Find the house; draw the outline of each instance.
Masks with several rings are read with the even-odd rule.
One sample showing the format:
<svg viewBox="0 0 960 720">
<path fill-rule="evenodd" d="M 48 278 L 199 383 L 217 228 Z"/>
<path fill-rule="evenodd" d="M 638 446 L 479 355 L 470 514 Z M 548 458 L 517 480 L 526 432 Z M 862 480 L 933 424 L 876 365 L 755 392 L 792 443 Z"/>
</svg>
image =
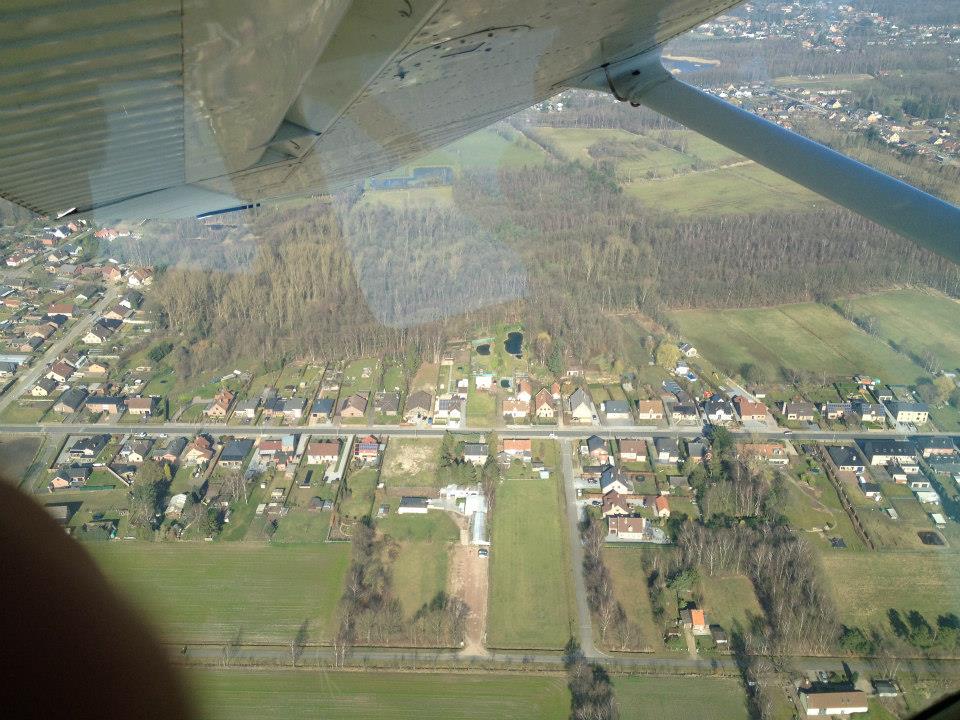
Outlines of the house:
<svg viewBox="0 0 960 720">
<path fill-rule="evenodd" d="M 170 439 L 164 447 L 156 449 L 152 457 L 155 462 L 164 462 L 172 464 L 176 463 L 187 445 L 187 438 L 182 436 L 178 436 Z"/>
<path fill-rule="evenodd" d="M 83 405 L 87 397 L 87 391 L 81 388 L 71 388 L 62 394 L 53 407 L 54 412 L 66 414 L 71 414 L 78 411 Z"/>
<path fill-rule="evenodd" d="M 283 401 L 282 408 L 282 413 L 285 419 L 289 421 L 295 421 L 301 419 L 303 415 L 303 411 L 306 404 L 306 398 L 293 397 Z"/>
<path fill-rule="evenodd" d="M 827 420 L 837 420 L 845 418 L 853 412 L 853 408 L 852 403 L 846 402 L 841 403 L 832 402 L 821 404 L 821 413 Z"/>
<path fill-rule="evenodd" d="M 121 323 L 130 314 L 130 310 L 122 306 L 117 306 L 107 311 L 103 314 L 103 319 Z"/>
<path fill-rule="evenodd" d="M 8 377 L 14 374 L 17 370 L 19 366 L 15 363 L 7 361 L 0 361 L 0 377 Z"/>
<path fill-rule="evenodd" d="M 922 403 L 891 401 L 887 406 L 897 422 L 918 425 L 923 425 L 928 421 L 929 413 L 929 409 L 927 405 Z"/>
<path fill-rule="evenodd" d="M 949 457 L 957 454 L 957 448 L 951 438 L 946 436 L 934 436 L 916 439 L 915 438 L 914 443 L 923 458 L 938 457 Z"/>
<path fill-rule="evenodd" d="M 481 465 L 485 463 L 489 454 L 489 446 L 485 443 L 465 443 L 463 447 L 463 456 L 465 462 L 475 465 Z"/>
<path fill-rule="evenodd" d="M 789 421 L 808 422 L 813 420 L 815 409 L 813 404 L 808 402 L 784 402 L 781 409 L 783 416 Z"/>
<path fill-rule="evenodd" d="M 631 420 L 631 413 L 628 401 L 624 400 L 607 400 L 602 403 L 602 407 L 607 420 Z"/>
<path fill-rule="evenodd" d="M 234 409 L 234 417 L 244 419 L 255 420 L 260 404 L 260 397 L 253 397 L 238 401 Z"/>
<path fill-rule="evenodd" d="M 252 449 L 254 444 L 253 439 L 244 438 L 242 439 L 235 439 L 228 442 L 221 452 L 218 463 L 222 466 L 234 469 L 239 469 Z"/>
<path fill-rule="evenodd" d="M 184 462 L 191 465 L 209 462 L 214 457 L 214 450 L 212 442 L 203 435 L 198 435 L 188 446 L 184 458 Z"/>
<path fill-rule="evenodd" d="M 631 511 L 628 501 L 628 496 L 612 490 L 603 495 L 601 510 L 604 517 L 608 517 L 620 515 L 629 515 Z"/>
<path fill-rule="evenodd" d="M 98 361 L 93 361 L 87 365 L 84 372 L 85 375 L 106 375 L 109 371 L 109 366 L 105 363 Z"/>
<path fill-rule="evenodd" d="M 734 398 L 734 405 L 742 422 L 765 422 L 768 411 L 766 405 L 760 402 L 751 401 L 743 395 L 739 395 Z"/>
<path fill-rule="evenodd" d="M 672 437 L 657 437 L 654 440 L 656 462 L 664 464 L 675 464 L 679 462 L 680 458 L 679 446 L 677 440 Z"/>
<path fill-rule="evenodd" d="M 334 400 L 330 398 L 318 398 L 313 403 L 311 407 L 309 419 L 312 424 L 324 422 L 328 421 L 334 409 Z"/>
<path fill-rule="evenodd" d="M 234 393 L 224 388 L 218 391 L 214 398 L 207 406 L 204 411 L 204 414 L 211 418 L 225 418 L 229 413 L 229 409 L 234 397 Z"/>
<path fill-rule="evenodd" d="M 866 693 L 859 691 L 827 691 L 801 690 L 799 695 L 801 704 L 807 717 L 838 715 L 851 715 L 857 713 L 865 713 L 869 710 Z"/>
<path fill-rule="evenodd" d="M 592 435 L 585 441 L 586 454 L 597 461 L 600 465 L 608 462 L 610 456 L 607 441 L 596 435 Z"/>
<path fill-rule="evenodd" d="M 642 439 L 623 439 L 618 441 L 619 451 L 619 457 L 622 462 L 646 461 L 647 451 L 646 441 Z"/>
<path fill-rule="evenodd" d="M 518 419 L 522 419 L 527 417 L 529 413 L 529 402 L 521 400 L 518 398 L 504 400 L 502 404 L 502 414 L 505 418 Z"/>
<path fill-rule="evenodd" d="M 504 453 L 513 458 L 519 458 L 526 462 L 532 459 L 532 440 L 529 438 L 505 438 L 502 442 Z"/>
<path fill-rule="evenodd" d="M 91 345 L 97 345 L 105 343 L 114 333 L 112 329 L 98 322 L 82 337 L 82 342 Z"/>
<path fill-rule="evenodd" d="M 857 415 L 862 423 L 885 423 L 886 413 L 884 405 L 876 403 L 870 403 L 863 401 L 855 401 L 852 405 L 852 412 Z"/>
<path fill-rule="evenodd" d="M 715 393 L 705 400 L 703 404 L 704 411 L 708 420 L 712 423 L 724 423 L 733 420 L 734 416 L 734 409 L 732 403 L 727 399 Z"/>
<path fill-rule="evenodd" d="M 75 373 L 75 368 L 68 363 L 67 363 L 62 360 L 55 362 L 45 376 L 58 382 L 65 382 Z"/>
<path fill-rule="evenodd" d="M 679 403 L 672 406 L 670 410 L 672 418 L 675 422 L 683 422 L 698 421 L 699 417 L 696 409 L 692 404 L 686 403 Z"/>
<path fill-rule="evenodd" d="M 690 493 L 692 489 L 690 484 L 688 478 L 682 475 L 672 475 L 668 477 L 668 487 L 666 492 L 662 490 L 661 494 L 686 494 Z"/>
<path fill-rule="evenodd" d="M 773 465 L 786 465 L 790 462 L 785 447 L 777 443 L 739 443 L 737 446 L 738 455 L 742 458 L 760 458 Z"/>
<path fill-rule="evenodd" d="M 86 400 L 85 405 L 88 410 L 93 413 L 98 413 L 105 412 L 111 414 L 120 413 L 124 406 L 124 402 L 123 398 L 103 395 L 91 395 Z"/>
<path fill-rule="evenodd" d="M 703 610 L 695 607 L 691 607 L 681 611 L 681 623 L 683 628 L 691 631 L 696 635 L 705 635 L 710 634 L 710 629 Z"/>
<path fill-rule="evenodd" d="M 574 422 L 583 423 L 591 423 L 595 415 L 592 402 L 588 394 L 581 388 L 577 388 L 568 399 L 568 408 Z"/>
<path fill-rule="evenodd" d="M 892 463 L 909 464 L 915 464 L 915 449 L 912 443 L 900 440 L 882 439 L 884 440 L 865 440 L 857 441 L 869 464 L 874 466 L 887 465 Z"/>
<path fill-rule="evenodd" d="M 92 459 L 98 456 L 102 450 L 106 447 L 110 440 L 110 436 L 105 434 L 100 434 L 92 436 L 78 439 L 73 445 L 68 452 L 70 459 Z"/>
<path fill-rule="evenodd" d="M 455 423 L 458 423 L 462 417 L 463 407 L 463 399 L 458 395 L 445 394 L 437 397 L 436 402 L 435 418 Z"/>
<path fill-rule="evenodd" d="M 67 303 L 53 303 L 48 306 L 47 313 L 49 315 L 62 315 L 71 319 L 76 313 L 76 309 L 75 305 Z"/>
<path fill-rule="evenodd" d="M 638 420 L 656 421 L 664 419 L 664 411 L 662 402 L 659 400 L 639 400 L 637 410 L 637 416 Z"/>
<path fill-rule="evenodd" d="M 80 487 L 87 484 L 92 472 L 92 468 L 88 466 L 69 466 L 58 469 L 54 476 L 48 484 L 48 490 L 51 492 L 57 490 Z"/>
<path fill-rule="evenodd" d="M 686 458 L 694 463 L 701 463 L 705 459 L 710 459 L 711 455 L 709 448 L 699 437 L 696 440 L 686 440 Z"/>
<path fill-rule="evenodd" d="M 532 399 L 532 385 L 529 380 L 522 379 L 517 382 L 515 396 L 517 400 L 529 404 Z"/>
<path fill-rule="evenodd" d="M 371 435 L 367 435 L 355 442 L 354 449 L 354 458 L 362 462 L 369 463 L 373 463 L 378 460 L 380 449 L 379 439 Z"/>
<path fill-rule="evenodd" d="M 400 406 L 400 394 L 397 392 L 385 392 L 377 392 L 374 399 L 374 412 L 386 416 L 394 416 L 398 415 Z"/>
<path fill-rule="evenodd" d="M 867 498 L 879 502 L 882 500 L 882 492 L 880 484 L 869 482 L 858 482 L 860 489 Z"/>
<path fill-rule="evenodd" d="M 678 344 L 678 348 L 685 357 L 689 358 L 698 357 L 698 350 L 694 346 L 687 342 L 682 342 Z"/>
<path fill-rule="evenodd" d="M 164 512 L 164 517 L 172 519 L 178 519 L 181 517 L 186 505 L 188 497 L 186 493 L 179 493 L 172 496 Z"/>
<path fill-rule="evenodd" d="M 128 285 L 131 287 L 142 287 L 152 284 L 153 276 L 153 271 L 148 268 L 142 268 L 132 272 L 128 278 Z"/>
<path fill-rule="evenodd" d="M 314 464 L 335 463 L 338 459 L 340 451 L 340 444 L 339 440 L 333 440 L 331 441 L 316 441 L 308 443 L 306 450 L 307 464 Z"/>
<path fill-rule="evenodd" d="M 647 522 L 646 518 L 640 517 L 611 516 L 608 521 L 608 530 L 613 539 L 638 541 L 646 539 Z"/>
<path fill-rule="evenodd" d="M 654 513 L 657 518 L 669 518 L 671 513 L 667 496 L 659 495 L 654 499 Z"/>
<path fill-rule="evenodd" d="M 427 514 L 429 506 L 427 497 L 407 496 L 402 496 L 397 511 L 398 514 Z"/>
<path fill-rule="evenodd" d="M 916 490 L 914 493 L 918 501 L 923 504 L 928 504 L 941 505 L 941 499 L 938 493 L 932 490 Z"/>
<path fill-rule="evenodd" d="M 535 416 L 539 419 L 551 419 L 555 418 L 556 412 L 552 393 L 546 388 L 541 388 L 534 397 L 533 403 Z"/>
<path fill-rule="evenodd" d="M 863 462 L 860 457 L 855 448 L 848 446 L 842 446 L 832 445 L 826 447 L 827 454 L 835 468 L 840 472 L 850 472 L 863 473 L 865 469 Z"/>
<path fill-rule="evenodd" d="M 632 494 L 632 488 L 625 476 L 622 475 L 618 469 L 610 465 L 606 465 L 600 472 L 599 481 L 601 493 L 605 494 L 612 491 L 623 495 Z"/>
<path fill-rule="evenodd" d="M 923 491 L 927 491 L 932 489 L 932 485 L 930 481 L 923 478 L 919 478 L 908 481 L 908 484 L 911 490 L 916 491 L 918 490 Z"/>
<path fill-rule="evenodd" d="M 148 416 L 152 415 L 155 401 L 153 397 L 133 397 L 127 398 L 126 402 L 127 410 L 131 415 Z"/>
<path fill-rule="evenodd" d="M 41 378 L 31 390 L 31 395 L 34 397 L 47 397 L 53 393 L 58 386 L 58 382 L 56 380 L 49 378 Z"/>
<path fill-rule="evenodd" d="M 425 421 L 430 418 L 433 405 L 433 397 L 428 393 L 422 390 L 411 393 L 406 399 L 404 417 L 405 421 L 411 424 L 415 424 L 421 421 Z"/>
<path fill-rule="evenodd" d="M 130 290 L 122 297 L 118 304 L 123 307 L 127 308 L 129 310 L 135 310 L 142 304 L 143 298 L 142 294 L 134 290 Z"/>
<path fill-rule="evenodd" d="M 493 387 L 494 377 L 492 373 L 480 373 L 475 376 L 475 388 L 478 390 L 489 390 Z"/>
<path fill-rule="evenodd" d="M 897 687 L 892 681 L 884 679 L 876 679 L 871 682 L 875 695 L 878 697 L 897 697 L 899 694 Z"/>
<path fill-rule="evenodd" d="M 152 441 L 145 439 L 139 439 L 128 442 L 120 451 L 119 455 L 125 459 L 127 463 L 140 464 L 149 456 L 149 451 L 152 445 Z"/>
</svg>

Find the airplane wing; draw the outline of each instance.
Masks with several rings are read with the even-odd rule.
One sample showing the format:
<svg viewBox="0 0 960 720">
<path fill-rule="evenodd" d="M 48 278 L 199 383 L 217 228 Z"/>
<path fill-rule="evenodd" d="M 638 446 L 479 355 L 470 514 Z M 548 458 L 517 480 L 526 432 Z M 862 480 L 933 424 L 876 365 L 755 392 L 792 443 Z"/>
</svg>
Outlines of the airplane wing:
<svg viewBox="0 0 960 720">
<path fill-rule="evenodd" d="M 103 222 L 124 217 L 184 217 L 254 206 L 261 201 L 338 189 L 443 145 L 596 75 L 598 70 L 656 57 L 666 41 L 735 5 L 741 0 L 492 0 L 480 3 L 462 0 L 7 0 L 0 10 L 0 196 L 43 214 L 83 214 Z M 754 132 L 744 119 L 731 122 Z M 818 190 L 833 198 L 833 185 Z"/>
</svg>

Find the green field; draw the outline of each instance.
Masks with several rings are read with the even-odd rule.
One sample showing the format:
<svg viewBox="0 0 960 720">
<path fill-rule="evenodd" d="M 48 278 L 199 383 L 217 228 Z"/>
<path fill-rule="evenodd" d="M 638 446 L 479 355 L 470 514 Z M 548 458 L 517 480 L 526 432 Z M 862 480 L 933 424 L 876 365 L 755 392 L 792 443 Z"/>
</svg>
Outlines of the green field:
<svg viewBox="0 0 960 720">
<path fill-rule="evenodd" d="M 752 619 L 763 615 L 752 584 L 747 577 L 740 575 L 703 577 L 700 584 L 703 595 L 703 606 L 709 623 L 720 625 L 729 632 L 738 628 L 745 630 L 751 626 Z"/>
<path fill-rule="evenodd" d="M 951 612 L 960 614 L 960 557 L 953 553 L 928 551 L 921 552 L 906 551 L 862 552 L 847 551 L 823 554 L 824 578 L 832 588 L 842 622 L 864 628 L 875 627 L 889 631 L 887 616 L 888 609 L 895 608 L 902 612 L 917 609 L 933 623 L 938 614 Z"/>
<path fill-rule="evenodd" d="M 446 589 L 450 547 L 459 540 L 459 532 L 455 523 L 447 513 L 433 510 L 426 515 L 399 515 L 392 511 L 388 516 L 377 522 L 377 529 L 397 542 L 389 552 L 394 591 L 402 606 L 406 616 L 410 617 L 425 604 L 429 603 L 436 595 Z"/>
<path fill-rule="evenodd" d="M 650 599 L 647 588 L 646 575 L 643 565 L 643 553 L 649 551 L 636 547 L 605 547 L 603 554 L 604 562 L 613 579 L 614 594 L 623 607 L 629 621 L 637 625 L 641 637 L 639 647 L 657 650 L 662 649 L 663 628 L 658 625 L 652 614 Z M 648 552 L 658 552 L 656 549 Z"/>
<path fill-rule="evenodd" d="M 354 518 L 359 518 L 369 515 L 371 511 L 377 484 L 377 471 L 373 468 L 366 467 L 349 474 L 346 480 L 347 487 L 340 496 L 339 509 L 342 515 Z"/>
<path fill-rule="evenodd" d="M 930 350 L 947 369 L 960 368 L 960 303 L 932 290 L 906 289 L 853 298 L 847 301 L 852 311 L 858 316 L 871 316 L 876 318 L 880 335 L 902 347 L 918 354 L 926 350 Z"/>
<path fill-rule="evenodd" d="M 35 436 L 23 436 L 7 435 L 0 438 L 0 478 L 15 484 L 19 484 L 32 463 L 42 442 L 42 438 Z"/>
<path fill-rule="evenodd" d="M 427 155 L 404 167 L 387 174 L 393 176 L 404 175 L 414 167 L 433 166 L 452 166 L 455 172 L 465 169 L 482 169 L 517 168 L 527 165 L 541 164 L 546 160 L 546 156 L 539 146 L 512 130 L 505 131 L 513 140 L 508 140 L 490 127 L 469 135 Z"/>
<path fill-rule="evenodd" d="M 613 680 L 615 695 L 620 711 L 620 720 L 639 720 L 643 718 L 656 718 L 663 720 L 694 718 L 701 720 L 734 720 L 749 717 L 744 694 L 739 681 L 729 678 L 615 676 Z"/>
<path fill-rule="evenodd" d="M 88 545 L 88 550 L 120 591 L 141 607 L 165 639 L 174 642 L 228 642 L 240 635 L 244 642 L 288 642 L 307 620 L 310 643 L 326 641 L 330 638 L 332 621 L 349 561 L 350 547 L 346 544 L 272 546 L 259 544 L 129 543 L 114 542 Z"/>
<path fill-rule="evenodd" d="M 557 479 L 556 474 L 549 480 L 505 480 L 497 487 L 496 506 L 493 513 L 487 645 L 499 648 L 562 648 L 571 635 L 573 602 L 570 575 L 572 571 L 563 524 L 564 516 Z"/>
<path fill-rule="evenodd" d="M 887 382 L 911 384 L 927 374 L 903 355 L 895 352 L 881 341 L 867 334 L 829 308 L 814 302 L 773 307 L 731 310 L 687 310 L 671 313 L 671 317 L 685 337 L 699 348 L 701 354 L 725 370 L 737 372 L 742 365 L 751 363 L 766 370 L 771 380 L 778 376 L 781 368 L 801 370 L 833 376 L 848 376 L 860 372 L 877 375 Z"/>
<path fill-rule="evenodd" d="M 522 718 L 526 720 L 557 720 L 568 715 L 570 702 L 565 680 L 561 675 L 543 676 L 522 675 L 361 672 L 206 670 L 194 669 L 185 674 L 201 716 L 207 720 L 260 720 L 265 717 L 282 717 L 286 719 L 365 720 L 499 720 L 506 718 Z"/>
</svg>

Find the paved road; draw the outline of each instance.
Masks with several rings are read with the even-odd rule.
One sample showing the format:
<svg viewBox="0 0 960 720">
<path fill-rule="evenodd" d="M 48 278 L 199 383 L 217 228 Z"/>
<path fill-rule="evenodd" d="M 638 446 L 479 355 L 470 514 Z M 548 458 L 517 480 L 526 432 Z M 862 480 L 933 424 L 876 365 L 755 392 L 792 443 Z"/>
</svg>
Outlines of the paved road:
<svg viewBox="0 0 960 720">
<path fill-rule="evenodd" d="M 0 433 L 21 434 L 47 434 L 52 435 L 106 433 L 188 434 L 201 432 L 242 437 L 274 436 L 287 433 L 303 433 L 344 436 L 356 433 L 358 426 L 319 425 L 289 426 L 237 426 L 218 423 L 189 423 L 170 422 L 141 424 L 91 423 L 0 424 Z M 578 427 L 569 426 L 556 428 L 540 426 L 476 427 L 452 429 L 451 432 L 462 434 L 479 434 L 494 430 L 502 437 L 530 437 L 564 439 L 582 439 L 594 434 L 607 439 L 658 436 L 694 438 L 703 434 L 705 428 L 698 426 L 664 428 L 624 425 L 597 427 L 588 426 Z M 905 433 L 894 431 L 844 431 L 761 429 L 730 430 L 734 436 L 752 438 L 760 436 L 770 438 L 786 438 L 796 441 L 836 441 L 863 438 L 894 438 L 901 439 L 916 436 L 958 436 L 960 433 L 940 431 Z M 447 428 L 422 428 L 391 425 L 361 426 L 372 434 L 402 437 L 442 437 Z M 5 406 L 0 402 L 0 411 Z"/>
<path fill-rule="evenodd" d="M 593 638 L 592 620 L 587 598 L 583 569 L 584 550 L 580 537 L 579 529 L 580 515 L 576 499 L 576 494 L 571 446 L 571 442 L 561 442 L 561 465 L 568 523 L 567 534 L 569 540 L 576 605 L 579 643 L 585 655 L 592 657 L 598 655 Z"/>
<path fill-rule="evenodd" d="M 0 398 L 0 414 L 6 409 L 10 403 L 21 396 L 25 390 L 35 384 L 47 370 L 47 364 L 58 357 L 74 344 L 76 340 L 86 334 L 93 323 L 118 297 L 120 289 L 116 287 L 110 287 L 106 292 L 103 298 L 86 314 L 73 323 L 72 327 L 60 334 L 46 349 L 42 356 L 36 359 L 31 367 L 18 377 L 14 383 Z M 0 433 L 4 429 L 0 425 Z"/>
</svg>

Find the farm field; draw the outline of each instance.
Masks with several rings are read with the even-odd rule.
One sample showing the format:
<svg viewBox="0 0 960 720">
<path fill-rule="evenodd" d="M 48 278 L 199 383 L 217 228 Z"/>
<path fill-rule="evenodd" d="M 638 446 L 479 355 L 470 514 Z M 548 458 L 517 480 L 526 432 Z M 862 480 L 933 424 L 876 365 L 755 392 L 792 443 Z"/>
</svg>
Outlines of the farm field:
<svg viewBox="0 0 960 720">
<path fill-rule="evenodd" d="M 0 468 L 2 468 L 2 479 L 18 485 L 22 480 L 24 475 L 32 463 L 41 444 L 42 438 L 34 436 L 14 436 L 0 437 Z"/>
<path fill-rule="evenodd" d="M 737 310 L 686 310 L 670 314 L 685 336 L 700 349 L 700 353 L 725 370 L 736 372 L 745 364 L 751 363 L 764 369 L 772 379 L 777 377 L 782 367 L 835 376 L 844 376 L 859 372 L 875 374 L 887 382 L 911 384 L 926 374 L 919 366 L 892 350 L 881 341 L 870 336 L 829 308 L 815 303 L 803 303 L 766 308 L 756 308 Z"/>
<path fill-rule="evenodd" d="M 552 720 L 568 716 L 570 699 L 563 675 L 541 676 L 424 673 L 283 671 L 207 670 L 195 669 L 184 674 L 200 709 L 198 716 L 211 720 L 259 720 L 267 716 L 283 717 L 290 720 L 323 718 L 329 720 L 496 720 L 514 717 L 526 720 Z"/>
<path fill-rule="evenodd" d="M 885 632 L 890 630 L 887 615 L 889 608 L 895 608 L 901 611 L 918 610 L 933 623 L 939 614 L 952 612 L 960 614 L 960 595 L 956 592 L 960 584 L 960 557 L 952 553 L 929 550 L 924 552 L 905 551 L 863 552 L 846 551 L 826 554 L 822 557 L 824 571 L 822 575 L 832 587 L 841 622 L 863 628 L 877 628 Z"/>
<path fill-rule="evenodd" d="M 749 717 L 745 697 L 739 682 L 731 678 L 704 678 L 617 676 L 612 680 L 621 720 L 639 720 L 643 718 L 659 718 L 663 720 L 677 720 L 696 717 L 700 720 L 734 720 Z"/>
<path fill-rule="evenodd" d="M 571 635 L 573 608 L 570 561 L 562 522 L 563 516 L 556 474 L 549 480 L 505 480 L 498 486 L 495 510 L 493 514 L 488 629 L 488 645 L 497 648 L 562 648 Z"/>
<path fill-rule="evenodd" d="M 876 319 L 880 335 L 886 339 L 918 353 L 927 350 L 931 351 L 947 370 L 960 367 L 960 304 L 946 296 L 932 290 L 905 289 L 852 298 L 846 301 L 857 316 L 870 316 Z"/>
<path fill-rule="evenodd" d="M 88 544 L 87 549 L 119 590 L 140 607 L 165 639 L 177 642 L 227 642 L 240 635 L 245 642 L 288 642 L 306 620 L 310 643 L 328 641 L 332 632 L 332 621 L 349 561 L 350 547 L 345 544 L 274 546 L 259 544 L 228 544 L 118 543 Z"/>
</svg>

